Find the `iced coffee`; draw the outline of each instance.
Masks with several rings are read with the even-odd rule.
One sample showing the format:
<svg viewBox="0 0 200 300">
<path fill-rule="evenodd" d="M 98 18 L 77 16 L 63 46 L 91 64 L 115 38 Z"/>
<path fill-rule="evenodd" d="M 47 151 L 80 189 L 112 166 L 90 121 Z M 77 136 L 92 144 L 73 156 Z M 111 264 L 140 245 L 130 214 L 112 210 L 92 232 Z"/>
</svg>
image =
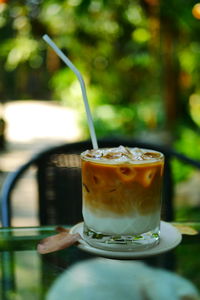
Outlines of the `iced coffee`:
<svg viewBox="0 0 200 300">
<path fill-rule="evenodd" d="M 164 157 L 162 153 L 151 150 L 120 146 L 116 148 L 109 148 L 94 150 L 87 150 L 81 154 L 82 168 L 82 186 L 84 229 L 84 239 L 91 245 L 95 247 L 109 250 L 122 251 L 130 251 L 143 249 L 151 247 L 159 242 L 161 197 L 163 172 L 164 161 Z"/>
</svg>

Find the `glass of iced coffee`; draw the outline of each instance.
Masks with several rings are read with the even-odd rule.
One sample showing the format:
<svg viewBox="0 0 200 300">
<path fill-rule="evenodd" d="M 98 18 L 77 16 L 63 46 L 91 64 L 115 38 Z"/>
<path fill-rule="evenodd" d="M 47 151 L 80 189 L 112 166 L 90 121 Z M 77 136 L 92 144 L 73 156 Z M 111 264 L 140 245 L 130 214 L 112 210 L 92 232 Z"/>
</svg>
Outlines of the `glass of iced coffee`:
<svg viewBox="0 0 200 300">
<path fill-rule="evenodd" d="M 161 199 L 164 157 L 162 153 L 148 149 L 130 148 L 121 146 L 114 148 L 108 148 L 93 150 L 87 150 L 81 154 L 82 172 L 82 186 L 84 229 L 84 238 L 91 246 L 103 249 L 115 251 L 130 251 L 146 249 L 159 243 L 160 231 L 160 221 Z"/>
</svg>

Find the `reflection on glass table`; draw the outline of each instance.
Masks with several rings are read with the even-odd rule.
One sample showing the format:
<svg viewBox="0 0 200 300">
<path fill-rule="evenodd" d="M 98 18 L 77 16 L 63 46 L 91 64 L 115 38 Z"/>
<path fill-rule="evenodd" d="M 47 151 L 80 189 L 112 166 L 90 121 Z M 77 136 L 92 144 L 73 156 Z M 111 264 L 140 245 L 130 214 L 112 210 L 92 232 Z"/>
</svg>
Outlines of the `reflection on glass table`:
<svg viewBox="0 0 200 300">
<path fill-rule="evenodd" d="M 0 229 L 0 254 L 1 268 L 0 272 L 1 280 L 1 299 L 15 300 L 16 299 L 46 299 L 48 294 L 49 300 L 53 299 L 53 293 L 61 293 L 63 299 L 69 299 L 73 297 L 76 299 L 105 299 L 110 292 L 111 298 L 117 294 L 119 299 L 129 299 L 134 291 L 136 296 L 136 291 L 140 297 L 135 299 L 159 299 L 159 291 L 163 292 L 166 287 L 166 282 L 170 282 L 168 285 L 168 291 L 172 295 L 170 299 L 184 299 L 180 297 L 187 295 L 191 299 L 198 299 L 197 293 L 200 293 L 200 262 L 198 258 L 200 250 L 200 245 L 199 241 L 200 223 L 194 223 L 192 224 L 186 224 L 197 230 L 199 234 L 191 235 L 184 235 L 181 244 L 171 251 L 162 254 L 139 260 L 116 260 L 104 258 L 98 258 L 94 255 L 85 252 L 74 245 L 69 248 L 51 254 L 41 255 L 37 253 L 36 248 L 39 241 L 45 237 L 55 234 L 56 226 L 46 227 L 22 228 L 14 228 Z M 100 288 L 103 284 L 105 294 L 98 294 L 98 290 L 94 285 L 99 285 L 99 292 Z M 78 287 L 85 291 L 87 298 L 83 298 L 83 294 L 79 297 Z M 108 282 L 114 286 L 110 291 L 106 282 Z M 132 280 L 133 283 L 132 290 L 128 288 Z M 69 286 L 74 287 L 74 291 L 69 290 Z M 67 293 L 74 293 L 68 298 Z M 146 288 L 151 283 L 151 289 Z M 63 290 L 63 281 L 66 282 Z M 163 283 L 163 290 L 160 290 Z M 165 293 L 166 297 L 170 294 Z M 121 278 L 120 282 L 117 278 Z M 107 294 L 104 298 L 100 298 Z M 165 299 L 163 295 L 161 299 Z"/>
<path fill-rule="evenodd" d="M 55 282 L 49 290 L 47 298 L 49 300 L 66 299 L 76 299 L 85 300 L 92 299 L 92 295 L 96 300 L 107 299 L 112 299 L 119 300 L 124 299 L 129 300 L 136 299 L 134 300 L 147 299 L 151 300 L 188 299 L 198 299 L 198 292 L 194 285 L 189 281 L 169 271 L 149 266 L 143 262 L 139 261 L 123 261 L 100 258 L 95 258 L 78 263 L 64 272 Z"/>
</svg>

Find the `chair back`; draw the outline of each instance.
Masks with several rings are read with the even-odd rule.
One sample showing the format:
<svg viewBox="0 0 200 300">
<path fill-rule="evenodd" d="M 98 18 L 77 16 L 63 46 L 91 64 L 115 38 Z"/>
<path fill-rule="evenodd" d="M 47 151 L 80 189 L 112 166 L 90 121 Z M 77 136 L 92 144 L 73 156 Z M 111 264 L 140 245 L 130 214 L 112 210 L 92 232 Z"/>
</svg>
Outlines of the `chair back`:
<svg viewBox="0 0 200 300">
<path fill-rule="evenodd" d="M 37 176 L 39 191 L 39 217 L 41 225 L 54 224 L 74 224 L 82 220 L 82 197 L 81 178 L 80 153 L 87 149 L 91 149 L 91 143 L 86 141 L 87 142 L 76 143 L 63 145 L 55 149 L 50 153 L 44 155 L 38 163 L 38 168 Z M 162 147 L 147 144 L 124 140 L 100 140 L 98 146 L 102 148 L 107 147 L 115 147 L 123 144 L 129 147 L 141 147 L 150 148 L 159 151 L 165 152 L 165 173 L 163 199 L 164 204 L 162 213 L 165 219 L 173 219 L 172 204 L 173 190 L 172 186 L 171 169 L 169 162 L 169 153 Z"/>
</svg>

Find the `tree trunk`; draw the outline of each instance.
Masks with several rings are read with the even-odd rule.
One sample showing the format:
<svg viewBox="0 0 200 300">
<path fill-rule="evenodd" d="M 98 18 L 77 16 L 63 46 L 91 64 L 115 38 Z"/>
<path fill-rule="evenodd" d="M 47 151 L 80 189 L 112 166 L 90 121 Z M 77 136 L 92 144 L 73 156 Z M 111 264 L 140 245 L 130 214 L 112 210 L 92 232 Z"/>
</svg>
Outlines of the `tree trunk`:
<svg viewBox="0 0 200 300">
<path fill-rule="evenodd" d="M 176 50 L 175 46 L 175 42 L 177 39 L 177 33 L 175 29 L 171 25 L 170 20 L 165 19 L 161 17 L 161 34 L 162 40 L 161 47 L 161 51 L 163 66 L 163 94 L 165 111 L 166 121 L 166 129 L 171 130 L 173 129 L 179 116 L 180 98 L 180 90 L 179 83 L 180 73 L 179 66 L 175 52 Z"/>
</svg>

